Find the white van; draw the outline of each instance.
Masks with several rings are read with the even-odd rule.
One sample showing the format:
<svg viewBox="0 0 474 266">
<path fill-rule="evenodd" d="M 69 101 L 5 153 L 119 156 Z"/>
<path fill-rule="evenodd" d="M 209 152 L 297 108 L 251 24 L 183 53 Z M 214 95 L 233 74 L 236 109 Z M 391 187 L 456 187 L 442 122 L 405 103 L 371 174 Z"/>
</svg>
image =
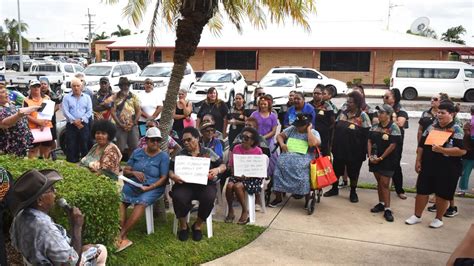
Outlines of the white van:
<svg viewBox="0 0 474 266">
<path fill-rule="evenodd" d="M 404 99 L 408 100 L 412 100 L 418 97 L 430 97 L 441 92 L 447 93 L 450 97 L 461 98 L 469 102 L 474 102 L 474 66 L 462 62 L 454 61 L 440 61 L 418 60 L 396 60 L 393 66 L 390 87 L 399 89 Z"/>
<path fill-rule="evenodd" d="M 111 86 L 114 92 L 119 91 L 118 82 L 120 77 L 126 77 L 130 79 L 138 76 L 141 72 L 141 70 L 137 63 L 132 61 L 125 61 L 121 62 L 105 62 L 90 64 L 84 71 L 86 83 L 86 86 L 90 89 L 95 93 L 100 89 L 99 81 L 101 77 L 108 77 Z"/>
</svg>

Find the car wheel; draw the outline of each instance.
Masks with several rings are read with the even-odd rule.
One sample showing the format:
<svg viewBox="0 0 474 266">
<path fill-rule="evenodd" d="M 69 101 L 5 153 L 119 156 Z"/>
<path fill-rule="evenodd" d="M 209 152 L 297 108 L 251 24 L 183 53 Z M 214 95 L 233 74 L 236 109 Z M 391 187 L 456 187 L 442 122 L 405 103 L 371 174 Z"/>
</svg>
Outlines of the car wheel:
<svg viewBox="0 0 474 266">
<path fill-rule="evenodd" d="M 474 102 L 474 89 L 471 89 L 467 91 L 464 96 L 464 101 L 469 102 Z"/>
<path fill-rule="evenodd" d="M 337 95 L 337 88 L 333 85 L 327 85 L 333 92 L 332 98 L 336 97 Z"/>
<path fill-rule="evenodd" d="M 403 95 L 402 95 L 405 100 L 414 100 L 417 96 L 417 92 L 415 88 L 409 87 L 410 88 L 406 88 L 403 92 Z"/>
<path fill-rule="evenodd" d="M 234 92 L 232 91 L 229 96 L 228 103 L 227 101 L 228 108 L 231 108 L 233 104 L 234 100 Z"/>
<path fill-rule="evenodd" d="M 12 70 L 17 71 L 19 71 L 19 65 L 15 64 L 12 65 Z"/>
</svg>

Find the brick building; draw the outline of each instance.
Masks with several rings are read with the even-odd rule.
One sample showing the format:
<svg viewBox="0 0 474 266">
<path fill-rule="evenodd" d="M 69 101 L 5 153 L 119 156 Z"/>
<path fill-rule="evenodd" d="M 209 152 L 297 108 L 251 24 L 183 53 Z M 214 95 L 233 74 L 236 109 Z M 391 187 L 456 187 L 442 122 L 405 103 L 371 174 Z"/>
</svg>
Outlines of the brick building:
<svg viewBox="0 0 474 266">
<path fill-rule="evenodd" d="M 189 60 L 195 71 L 204 71 L 212 69 L 239 69 L 248 81 L 259 81 L 273 66 L 303 66 L 318 69 L 327 76 L 347 82 L 360 77 L 363 84 L 379 85 L 384 83 L 384 78 L 390 77 L 392 65 L 395 60 L 447 60 L 450 53 L 465 54 L 474 54 L 474 48 L 467 46 L 403 33 L 391 32 L 370 27 L 354 25 L 347 27 L 347 23 L 320 23 L 311 26 L 311 33 L 306 32 L 299 28 L 271 26 L 264 30 L 245 29 L 241 35 L 235 31 L 230 30 L 219 36 L 214 35 L 205 30 L 195 55 Z M 134 60 L 143 67 L 149 63 L 148 50 L 146 43 L 147 35 L 142 34 L 122 37 L 111 40 L 103 40 L 95 42 L 96 61 L 100 62 L 103 58 L 113 61 Z M 153 57 L 155 62 L 166 61 L 172 61 L 175 37 L 175 33 L 162 31 L 158 36 Z"/>
</svg>

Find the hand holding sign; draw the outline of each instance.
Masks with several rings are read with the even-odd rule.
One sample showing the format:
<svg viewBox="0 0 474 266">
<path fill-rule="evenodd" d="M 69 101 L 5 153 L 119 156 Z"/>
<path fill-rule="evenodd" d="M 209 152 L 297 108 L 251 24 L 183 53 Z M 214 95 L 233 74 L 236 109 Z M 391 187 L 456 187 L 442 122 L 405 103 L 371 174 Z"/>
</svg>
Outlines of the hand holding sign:
<svg viewBox="0 0 474 266">
<path fill-rule="evenodd" d="M 308 143 L 307 141 L 293 138 L 289 138 L 287 142 L 288 150 L 290 152 L 298 153 L 302 154 L 306 154 L 308 150 Z"/>
<path fill-rule="evenodd" d="M 265 155 L 249 155 L 233 154 L 234 168 L 234 176 L 240 177 L 245 176 L 243 177 L 248 177 L 265 178 L 267 175 L 267 163 L 268 157 Z"/>
<path fill-rule="evenodd" d="M 204 185 L 207 185 L 209 172 L 210 162 L 210 158 L 195 157 L 187 156 L 176 156 L 175 161 L 175 174 L 181 178 L 184 182 L 188 183 L 192 183 Z"/>
</svg>

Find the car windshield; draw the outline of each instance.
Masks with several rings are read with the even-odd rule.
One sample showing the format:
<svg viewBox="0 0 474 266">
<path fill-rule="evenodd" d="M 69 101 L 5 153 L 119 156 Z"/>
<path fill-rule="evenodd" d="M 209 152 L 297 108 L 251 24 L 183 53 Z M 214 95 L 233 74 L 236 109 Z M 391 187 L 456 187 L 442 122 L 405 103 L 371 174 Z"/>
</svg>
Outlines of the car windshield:
<svg viewBox="0 0 474 266">
<path fill-rule="evenodd" d="M 112 67 L 110 66 L 93 66 L 91 65 L 84 70 L 84 74 L 86 75 L 93 76 L 108 76 L 110 73 L 112 69 Z"/>
<path fill-rule="evenodd" d="M 263 87 L 290 87 L 294 86 L 294 80 L 288 77 L 264 77 L 260 82 L 260 84 L 259 85 Z"/>
<path fill-rule="evenodd" d="M 200 80 L 202 82 L 220 83 L 225 82 L 231 82 L 231 73 L 224 73 L 208 72 L 203 75 Z"/>
<path fill-rule="evenodd" d="M 145 77 L 169 77 L 171 76 L 172 68 L 171 66 L 149 66 L 147 67 L 146 67 L 140 75 L 140 76 Z"/>
</svg>

